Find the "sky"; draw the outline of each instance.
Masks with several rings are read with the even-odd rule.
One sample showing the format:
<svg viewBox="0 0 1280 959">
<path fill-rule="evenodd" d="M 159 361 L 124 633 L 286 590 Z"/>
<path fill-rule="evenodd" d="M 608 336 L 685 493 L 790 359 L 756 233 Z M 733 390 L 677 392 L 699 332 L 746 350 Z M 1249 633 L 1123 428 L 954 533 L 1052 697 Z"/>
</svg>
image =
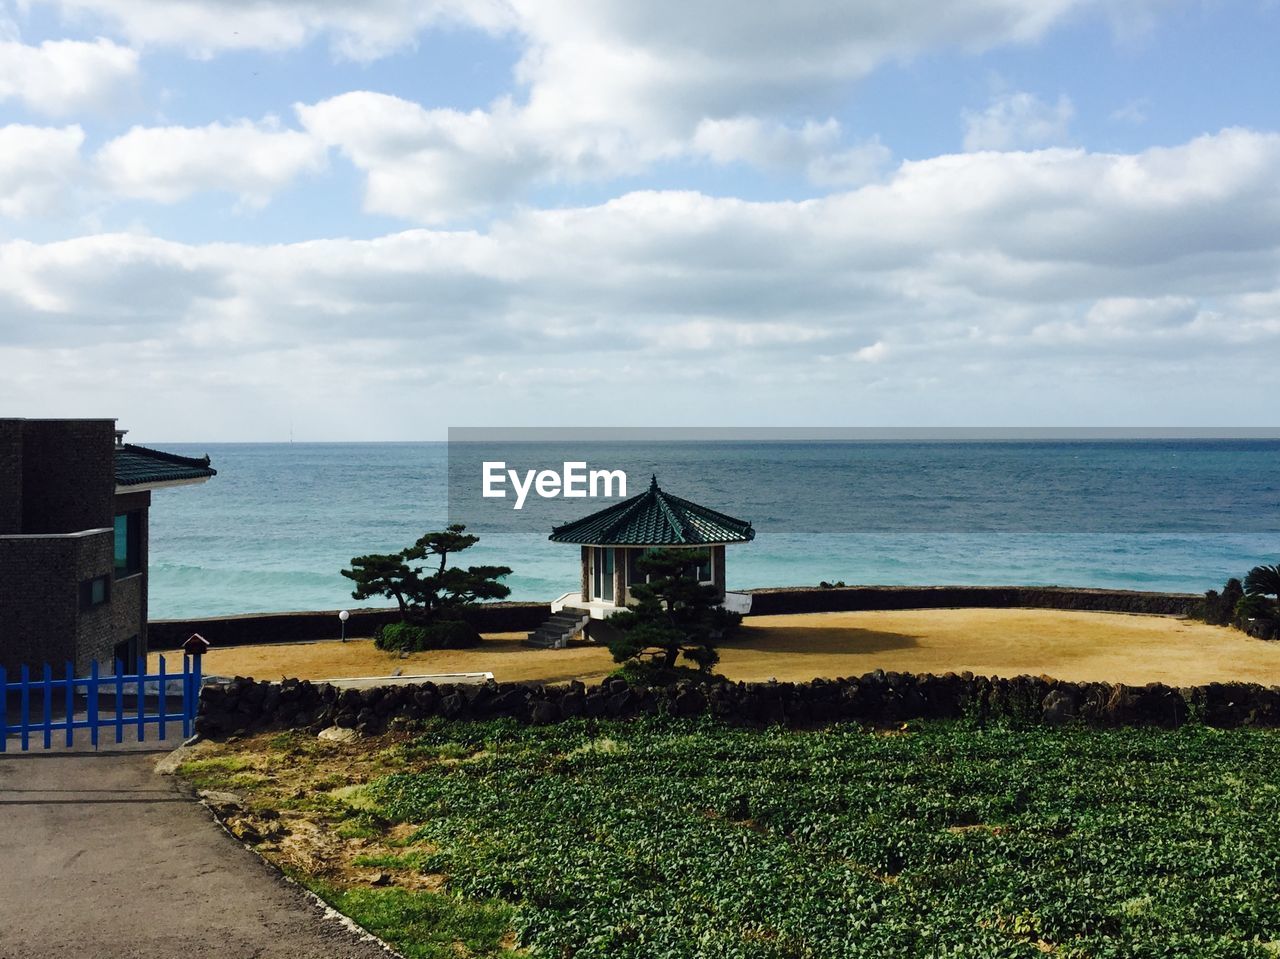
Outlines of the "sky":
<svg viewBox="0 0 1280 959">
<path fill-rule="evenodd" d="M 440 440 L 451 426 L 1273 426 L 1280 354 L 1280 6 L 1275 0 L 840 0 L 577 0 L 0 0 L 0 416 L 116 416 L 135 441 Z"/>
</svg>

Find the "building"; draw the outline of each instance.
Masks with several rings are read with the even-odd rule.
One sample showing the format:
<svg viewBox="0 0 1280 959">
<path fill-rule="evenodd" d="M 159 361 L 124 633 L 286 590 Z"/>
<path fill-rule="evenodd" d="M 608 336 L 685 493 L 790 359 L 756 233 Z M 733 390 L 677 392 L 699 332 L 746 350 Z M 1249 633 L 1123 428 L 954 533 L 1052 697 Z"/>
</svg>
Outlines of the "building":
<svg viewBox="0 0 1280 959">
<path fill-rule="evenodd" d="M 698 575 L 702 582 L 717 587 L 722 601 L 735 594 L 726 594 L 726 545 L 752 541 L 755 534 L 750 523 L 663 491 L 654 476 L 646 491 L 583 518 L 554 528 L 549 540 L 581 546 L 581 588 L 576 594 L 569 594 L 553 603 L 553 618 L 528 637 L 531 645 L 560 646 L 585 625 L 589 635 L 607 630 L 602 621 L 615 612 L 635 603 L 630 587 L 644 576 L 637 567 L 638 558 L 654 548 L 701 550 L 707 555 Z M 585 623 L 587 618 L 600 624 Z"/>
<path fill-rule="evenodd" d="M 201 483 L 216 474 L 207 457 L 197 459 L 126 444 L 113 419 L 0 419 L 0 665 L 13 674 L 23 663 L 38 671 L 48 662 L 59 676 L 68 661 L 80 676 L 96 661 L 109 673 L 116 658 L 133 666 L 147 651 L 148 515 L 152 490 Z"/>
</svg>

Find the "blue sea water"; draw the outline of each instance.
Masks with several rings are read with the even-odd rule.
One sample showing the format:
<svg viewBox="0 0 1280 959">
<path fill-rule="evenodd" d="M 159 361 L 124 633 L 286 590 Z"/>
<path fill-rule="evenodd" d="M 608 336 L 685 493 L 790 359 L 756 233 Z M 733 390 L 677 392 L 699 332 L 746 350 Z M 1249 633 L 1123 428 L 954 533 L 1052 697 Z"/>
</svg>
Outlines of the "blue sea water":
<svg viewBox="0 0 1280 959">
<path fill-rule="evenodd" d="M 599 444 L 589 449 L 531 445 L 453 451 L 444 443 L 348 444 L 162 444 L 175 452 L 210 455 L 219 475 L 204 485 L 152 494 L 150 615 L 157 618 L 358 606 L 339 571 L 357 554 L 394 551 L 450 520 L 466 522 L 482 541 L 459 560 L 512 566 L 512 599 L 549 600 L 575 587 L 579 573 L 576 548 L 547 541 L 551 526 L 602 508 L 607 500 L 531 500 L 517 513 L 508 501 L 479 499 L 479 460 L 496 456 L 522 468 L 587 458 L 593 467 L 625 468 L 634 495 L 655 472 L 666 490 L 753 522 L 757 538 L 728 551 L 727 572 L 730 588 L 813 585 L 823 580 L 863 584 L 1047 584 L 1201 592 L 1259 563 L 1280 561 L 1280 440 L 1112 441 L 1054 442 L 732 442 Z"/>
</svg>

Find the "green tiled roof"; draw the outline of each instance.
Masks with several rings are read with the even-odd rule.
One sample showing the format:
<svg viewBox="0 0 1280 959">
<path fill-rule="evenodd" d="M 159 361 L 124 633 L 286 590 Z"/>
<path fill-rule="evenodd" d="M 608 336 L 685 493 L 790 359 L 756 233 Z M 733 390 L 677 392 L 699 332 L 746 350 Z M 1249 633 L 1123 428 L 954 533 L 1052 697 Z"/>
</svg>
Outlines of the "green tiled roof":
<svg viewBox="0 0 1280 959">
<path fill-rule="evenodd" d="M 747 542 L 755 537 L 750 523 L 669 494 L 659 489 L 655 476 L 647 491 L 578 520 L 554 528 L 549 539 L 556 542 L 598 545 L 675 546 Z"/>
<path fill-rule="evenodd" d="M 115 449 L 115 481 L 118 486 L 126 486 L 203 479 L 216 475 L 216 471 L 210 467 L 210 460 L 207 455 L 201 458 L 186 457 L 130 444 L 126 444 Z"/>
</svg>

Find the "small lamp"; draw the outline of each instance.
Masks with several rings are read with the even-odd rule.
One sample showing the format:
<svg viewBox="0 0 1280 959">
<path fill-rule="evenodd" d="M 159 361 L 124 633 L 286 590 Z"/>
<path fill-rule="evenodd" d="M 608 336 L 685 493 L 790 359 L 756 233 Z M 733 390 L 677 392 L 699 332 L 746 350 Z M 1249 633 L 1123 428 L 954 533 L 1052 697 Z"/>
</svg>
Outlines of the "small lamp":
<svg viewBox="0 0 1280 959">
<path fill-rule="evenodd" d="M 338 617 L 341 623 L 341 641 L 345 643 L 345 627 L 350 615 L 349 610 L 343 609 L 338 613 Z"/>
</svg>

